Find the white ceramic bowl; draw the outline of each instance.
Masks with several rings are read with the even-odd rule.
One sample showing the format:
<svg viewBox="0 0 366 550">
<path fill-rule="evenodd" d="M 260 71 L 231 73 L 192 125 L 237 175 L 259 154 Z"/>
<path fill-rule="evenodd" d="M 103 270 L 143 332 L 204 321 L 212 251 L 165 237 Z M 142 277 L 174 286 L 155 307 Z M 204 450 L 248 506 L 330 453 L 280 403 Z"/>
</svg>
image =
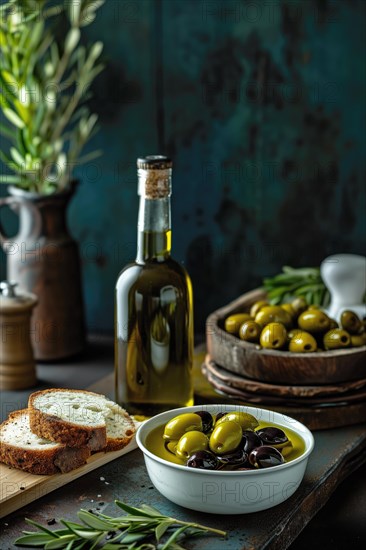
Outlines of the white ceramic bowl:
<svg viewBox="0 0 366 550">
<path fill-rule="evenodd" d="M 296 491 L 303 478 L 310 453 L 314 446 L 314 439 L 310 431 L 301 423 L 283 414 L 259 408 L 234 405 L 216 405 L 201 405 L 170 410 L 147 420 L 137 431 L 137 444 L 143 452 L 146 466 L 151 481 L 157 490 L 168 499 L 177 504 L 193 510 L 221 514 L 242 514 L 255 512 L 267 509 L 282 503 Z M 165 423 L 172 418 L 182 413 L 198 411 L 205 410 L 215 415 L 220 412 L 239 411 L 248 412 L 261 421 L 274 423 L 278 426 L 292 429 L 303 439 L 305 446 L 304 453 L 290 462 L 272 468 L 243 471 L 214 471 L 190 468 L 172 463 L 157 456 L 147 449 L 145 445 L 147 435 L 155 428 Z"/>
</svg>

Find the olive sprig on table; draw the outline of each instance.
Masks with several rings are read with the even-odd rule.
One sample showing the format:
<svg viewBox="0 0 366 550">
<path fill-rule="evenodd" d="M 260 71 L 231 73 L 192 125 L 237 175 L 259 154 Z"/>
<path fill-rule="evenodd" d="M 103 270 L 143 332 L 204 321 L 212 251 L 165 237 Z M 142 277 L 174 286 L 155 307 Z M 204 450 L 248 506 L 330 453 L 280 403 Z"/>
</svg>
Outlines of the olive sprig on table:
<svg viewBox="0 0 366 550">
<path fill-rule="evenodd" d="M 97 512 L 92 513 L 82 509 L 77 514 L 81 523 L 61 520 L 64 528 L 53 531 L 34 521 L 26 519 L 27 523 L 39 530 L 35 532 L 29 531 L 23 531 L 24 535 L 15 541 L 15 545 L 20 546 L 43 548 L 47 550 L 61 549 L 74 550 L 103 548 L 103 550 L 184 550 L 180 543 L 187 538 L 201 536 L 209 534 L 226 537 L 226 532 L 194 523 L 183 521 L 163 515 L 160 511 L 150 505 L 142 504 L 140 508 L 131 506 L 117 500 L 115 504 L 124 511 L 125 515 L 118 517 L 113 517 Z"/>
</svg>

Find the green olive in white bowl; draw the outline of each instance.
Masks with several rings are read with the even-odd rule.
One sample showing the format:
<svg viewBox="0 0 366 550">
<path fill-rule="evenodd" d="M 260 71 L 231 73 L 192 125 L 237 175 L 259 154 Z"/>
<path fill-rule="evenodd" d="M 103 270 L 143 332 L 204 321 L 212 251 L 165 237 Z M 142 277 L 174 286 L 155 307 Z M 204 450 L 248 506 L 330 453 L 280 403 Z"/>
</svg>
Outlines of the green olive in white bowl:
<svg viewBox="0 0 366 550">
<path fill-rule="evenodd" d="M 218 405 L 202 405 L 171 410 L 160 414 L 144 422 L 137 431 L 136 441 L 144 456 L 146 468 L 152 483 L 161 494 L 174 503 L 193 510 L 217 514 L 243 514 L 262 511 L 282 503 L 296 491 L 302 481 L 309 457 L 314 447 L 314 439 L 311 433 L 304 425 L 292 418 L 280 413 L 269 410 L 244 406 L 216 404 Z M 207 470 L 188 467 L 179 457 L 170 459 L 171 451 L 164 452 L 165 447 L 163 437 L 165 424 L 180 414 L 201 412 L 205 410 L 215 417 L 218 413 L 239 412 L 251 414 L 258 420 L 260 426 L 275 426 L 291 434 L 294 444 L 294 453 L 287 456 L 284 462 L 274 467 L 243 470 L 225 471 L 218 469 Z"/>
</svg>

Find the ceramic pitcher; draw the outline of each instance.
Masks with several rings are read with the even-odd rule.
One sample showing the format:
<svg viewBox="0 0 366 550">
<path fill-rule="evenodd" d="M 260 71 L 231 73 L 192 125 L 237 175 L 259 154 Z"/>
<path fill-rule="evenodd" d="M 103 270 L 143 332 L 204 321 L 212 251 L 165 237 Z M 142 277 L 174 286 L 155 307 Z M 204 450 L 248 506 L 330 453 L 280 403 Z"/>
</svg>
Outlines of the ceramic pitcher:
<svg viewBox="0 0 366 550">
<path fill-rule="evenodd" d="M 0 242 L 7 256 L 7 280 L 18 283 L 19 289 L 36 294 L 39 301 L 34 311 L 31 326 L 31 339 L 36 359 L 46 361 L 58 360 L 75 354 L 83 350 L 85 338 L 80 259 L 78 245 L 68 232 L 66 217 L 67 206 L 74 192 L 74 184 L 67 191 L 45 196 L 24 191 L 16 187 L 9 187 L 10 196 L 0 200 L 0 207 L 7 205 L 19 215 L 19 231 L 15 237 L 7 237 L 0 225 Z"/>
</svg>

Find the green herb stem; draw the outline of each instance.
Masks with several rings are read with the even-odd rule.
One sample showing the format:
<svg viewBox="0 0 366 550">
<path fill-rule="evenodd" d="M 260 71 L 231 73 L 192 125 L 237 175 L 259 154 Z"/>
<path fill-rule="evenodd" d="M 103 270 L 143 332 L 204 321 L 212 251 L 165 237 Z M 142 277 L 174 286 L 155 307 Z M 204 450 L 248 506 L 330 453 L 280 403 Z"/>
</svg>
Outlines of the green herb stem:
<svg viewBox="0 0 366 550">
<path fill-rule="evenodd" d="M 263 285 L 269 299 L 272 304 L 277 304 L 292 300 L 295 297 L 302 297 L 306 299 L 308 303 L 325 307 L 329 304 L 330 298 L 329 292 L 325 286 L 320 274 L 320 269 L 315 267 L 307 268 L 293 268 L 289 266 L 283 266 L 282 273 L 263 279 Z"/>
<path fill-rule="evenodd" d="M 0 174 L 0 183 L 13 184 L 26 190 L 46 194 L 62 190 L 71 182 L 73 169 L 79 164 L 79 157 L 84 147 L 96 132 L 96 115 L 91 114 L 86 102 L 90 96 L 89 90 L 93 81 L 104 68 L 99 60 L 103 47 L 99 40 L 90 46 L 85 46 L 80 38 L 83 27 L 91 23 L 105 0 L 80 0 L 76 1 L 64 0 L 56 5 L 53 0 L 11 0 L 0 7 L 0 85 L 3 91 L 0 95 L 0 107 L 4 115 L 4 122 L 0 126 L 0 133 L 10 142 L 8 154 L 3 153 L 1 159 L 10 171 L 16 175 Z M 56 39 L 52 28 L 66 19 L 69 23 L 64 36 Z M 82 160 L 91 160 L 88 155 Z"/>
<path fill-rule="evenodd" d="M 216 535 L 225 537 L 227 534 L 226 532 L 218 529 L 212 528 L 195 523 L 189 523 L 185 522 L 175 519 L 171 518 L 173 522 L 179 525 L 185 525 L 188 527 L 206 531 L 212 533 L 216 534 Z"/>
<path fill-rule="evenodd" d="M 215 535 L 226 538 L 226 532 L 221 530 L 195 523 L 180 520 L 162 515 L 160 511 L 149 505 L 144 504 L 139 508 L 128 505 L 120 501 L 115 501 L 116 505 L 124 511 L 125 515 L 118 517 L 111 517 L 101 513 L 92 513 L 82 509 L 77 514 L 81 524 L 60 519 L 64 527 L 53 531 L 34 521 L 26 519 L 27 523 L 35 527 L 37 531 L 23 531 L 23 536 L 14 541 L 16 546 L 22 546 L 42 548 L 49 550 L 63 549 L 70 550 L 78 550 L 86 546 L 91 549 L 101 548 L 106 549 L 134 550 L 143 549 L 177 550 L 182 539 L 199 536 Z"/>
</svg>

